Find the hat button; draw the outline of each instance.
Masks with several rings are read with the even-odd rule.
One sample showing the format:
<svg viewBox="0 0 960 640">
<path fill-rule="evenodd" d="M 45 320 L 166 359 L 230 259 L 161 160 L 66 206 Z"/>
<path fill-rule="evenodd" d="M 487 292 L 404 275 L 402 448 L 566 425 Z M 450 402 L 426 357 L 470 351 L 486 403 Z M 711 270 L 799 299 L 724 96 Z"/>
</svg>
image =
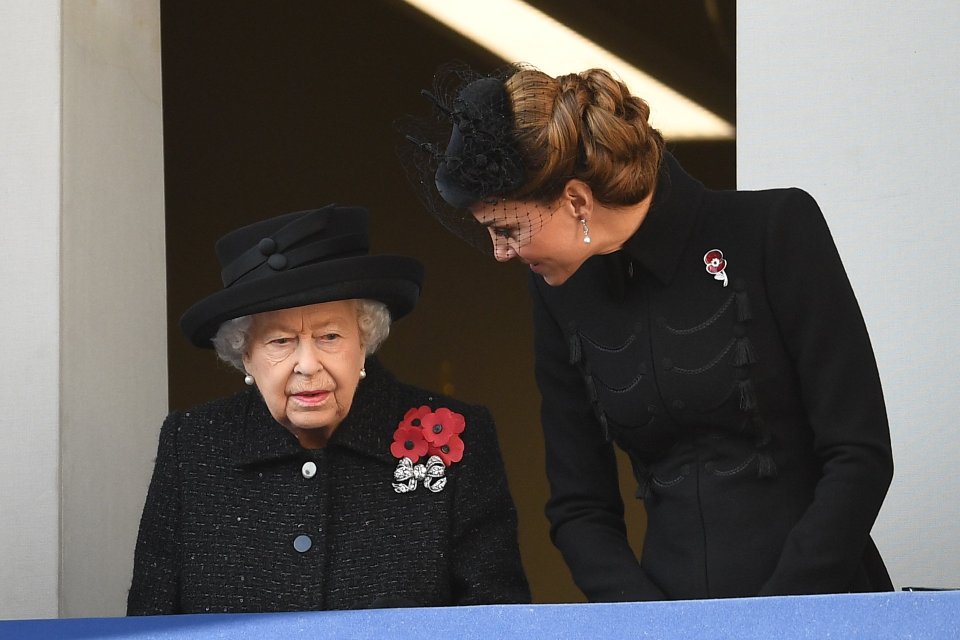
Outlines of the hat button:
<svg viewBox="0 0 960 640">
<path fill-rule="evenodd" d="M 274 254 L 269 256 L 267 262 L 270 267 L 275 270 L 284 270 L 287 266 L 287 258 L 282 254 L 278 254 Z"/>
<path fill-rule="evenodd" d="M 268 256 L 276 252 L 276 242 L 271 238 L 267 237 L 260 240 L 258 244 L 258 249 L 264 256 Z"/>
</svg>

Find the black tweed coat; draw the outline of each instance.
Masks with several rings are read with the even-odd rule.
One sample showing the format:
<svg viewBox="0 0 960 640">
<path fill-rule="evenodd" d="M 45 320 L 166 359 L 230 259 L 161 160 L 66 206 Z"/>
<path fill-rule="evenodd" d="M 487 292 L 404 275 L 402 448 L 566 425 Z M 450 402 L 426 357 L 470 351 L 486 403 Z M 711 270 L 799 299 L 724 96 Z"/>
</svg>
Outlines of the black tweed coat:
<svg viewBox="0 0 960 640">
<path fill-rule="evenodd" d="M 516 515 L 506 480 L 492 419 L 487 410 L 399 383 L 371 357 L 349 413 L 324 450 L 302 450 L 289 432 L 273 420 L 255 388 L 182 412 L 171 413 L 162 427 L 156 464 L 141 522 L 127 612 L 132 615 L 207 612 L 251 612 L 342 609 L 403 605 L 419 606 L 527 602 L 531 599 L 518 552 Z M 408 409 L 422 406 L 447 407 L 465 416 L 463 459 L 447 468 L 448 484 L 436 494 L 423 487 L 400 495 L 391 487 L 397 460 L 389 453 L 394 430 Z"/>
<path fill-rule="evenodd" d="M 535 321 L 536 371 L 541 393 L 551 495 L 547 507 L 553 540 L 562 552 L 580 589 L 592 600 L 654 600 L 882 590 L 893 587 L 869 534 L 893 474 L 889 432 L 877 367 L 862 316 L 825 221 L 814 199 L 798 189 L 745 192 L 707 190 L 667 155 L 649 216 L 620 252 L 590 259 L 561 287 L 549 287 L 535 274 L 531 281 Z M 627 544 L 612 441 L 629 455 L 647 513 L 647 530 L 640 561 Z M 708 273 L 706 257 L 713 249 L 722 252 L 723 259 Z"/>
</svg>

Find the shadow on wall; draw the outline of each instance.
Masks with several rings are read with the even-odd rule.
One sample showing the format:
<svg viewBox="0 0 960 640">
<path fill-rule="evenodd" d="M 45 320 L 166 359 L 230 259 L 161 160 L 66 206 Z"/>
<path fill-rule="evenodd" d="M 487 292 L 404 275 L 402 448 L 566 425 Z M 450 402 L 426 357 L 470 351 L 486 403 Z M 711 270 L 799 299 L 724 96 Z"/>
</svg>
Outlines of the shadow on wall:
<svg viewBox="0 0 960 640">
<path fill-rule="evenodd" d="M 170 401 L 172 409 L 185 408 L 241 389 L 241 376 L 208 352 L 192 348 L 178 331 L 177 319 L 190 304 L 221 286 L 212 243 L 228 230 L 266 217 L 334 202 L 366 206 L 371 210 L 373 251 L 415 256 L 426 264 L 427 277 L 418 310 L 398 323 L 381 351 L 381 360 L 404 381 L 487 405 L 495 415 L 510 482 L 521 517 L 521 548 L 536 602 L 582 601 L 549 537 L 543 507 L 547 494 L 539 420 L 539 399 L 532 373 L 532 336 L 524 268 L 518 264 L 500 265 L 451 236 L 421 210 L 396 158 L 393 120 L 406 113 L 424 113 L 427 107 L 418 91 L 429 86 L 436 65 L 456 57 L 483 71 L 498 67 L 502 62 L 397 2 L 328 3 L 286 2 L 281 10 L 266 3 L 219 0 L 200 3 L 166 0 L 161 3 L 167 228 Z M 734 185 L 733 143 L 672 145 L 672 149 L 690 171 L 714 187 Z M 632 537 L 640 544 L 644 519 L 642 508 L 627 498 Z M 632 496 L 635 487 L 624 464 L 624 496 Z"/>
</svg>

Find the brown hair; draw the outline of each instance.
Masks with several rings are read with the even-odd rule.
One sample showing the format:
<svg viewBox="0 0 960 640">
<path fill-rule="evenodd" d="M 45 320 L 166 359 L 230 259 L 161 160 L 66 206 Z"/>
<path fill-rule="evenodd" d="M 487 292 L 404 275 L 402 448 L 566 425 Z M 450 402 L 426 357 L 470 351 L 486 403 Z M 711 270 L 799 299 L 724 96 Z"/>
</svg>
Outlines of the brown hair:
<svg viewBox="0 0 960 640">
<path fill-rule="evenodd" d="M 649 108 L 645 101 L 630 94 L 628 88 L 605 70 L 595 69 L 553 78 L 536 69 L 522 68 L 504 81 L 514 112 L 517 145 L 526 165 L 526 182 L 510 198 L 545 202 L 557 198 L 567 181 L 575 177 L 587 183 L 600 203 L 611 206 L 636 204 L 649 195 L 655 186 L 664 146 L 662 135 L 648 124 Z"/>
</svg>

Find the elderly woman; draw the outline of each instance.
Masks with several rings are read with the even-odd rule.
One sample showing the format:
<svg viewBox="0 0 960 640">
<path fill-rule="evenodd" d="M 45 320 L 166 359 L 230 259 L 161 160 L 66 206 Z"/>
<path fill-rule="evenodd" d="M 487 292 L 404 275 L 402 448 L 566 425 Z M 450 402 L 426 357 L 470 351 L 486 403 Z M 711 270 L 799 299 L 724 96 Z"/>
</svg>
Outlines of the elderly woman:
<svg viewBox="0 0 960 640">
<path fill-rule="evenodd" d="M 247 390 L 168 417 L 161 430 L 156 464 L 141 522 L 127 612 L 132 615 L 207 612 L 247 612 L 524 602 L 530 598 L 518 551 L 515 510 L 508 489 L 492 419 L 487 410 L 400 383 L 371 356 L 389 332 L 390 323 L 411 311 L 419 294 L 423 267 L 412 258 L 367 255 L 367 211 L 330 205 L 322 209 L 288 214 L 230 232 L 216 244 L 225 288 L 191 307 L 180 321 L 184 333 L 197 347 L 215 347 L 220 357 L 244 372 Z"/>
</svg>

